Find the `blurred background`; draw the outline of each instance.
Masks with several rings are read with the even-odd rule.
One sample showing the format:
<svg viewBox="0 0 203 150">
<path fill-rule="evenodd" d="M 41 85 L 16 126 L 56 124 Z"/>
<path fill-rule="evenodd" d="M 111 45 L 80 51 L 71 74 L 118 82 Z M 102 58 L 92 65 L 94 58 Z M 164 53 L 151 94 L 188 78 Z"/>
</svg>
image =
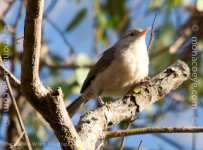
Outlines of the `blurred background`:
<svg viewBox="0 0 203 150">
<path fill-rule="evenodd" d="M 172 92 L 140 114 L 137 119 L 131 126 L 131 128 L 144 127 L 159 127 L 172 126 L 177 127 L 188 126 L 203 126 L 203 118 L 201 115 L 203 112 L 203 54 L 203 0 L 94 0 L 45 0 L 44 13 L 42 31 L 42 42 L 40 64 L 40 77 L 44 85 L 54 88 L 61 87 L 64 93 L 66 106 L 78 96 L 80 89 L 89 69 L 97 60 L 102 52 L 110 47 L 126 33 L 129 29 L 139 28 L 143 29 L 152 25 L 155 15 L 157 15 L 154 28 L 154 32 L 152 44 L 149 51 L 150 59 L 150 76 L 152 77 L 167 67 L 179 58 L 184 61 L 191 67 L 191 78 L 183 84 L 176 90 Z M 23 35 L 25 14 L 26 10 L 27 0 L 0 0 L 0 52 L 3 58 L 9 60 L 5 65 L 16 77 L 20 79 L 21 71 L 21 59 L 23 48 Z M 132 136 L 126 138 L 125 150 L 136 149 L 142 139 L 141 150 L 203 150 L 203 133 L 197 133 L 195 134 L 152 134 Z M 60 146 L 53 132 L 47 123 L 43 119 L 31 106 L 21 94 L 13 87 L 14 92 L 25 126 L 35 150 L 59 150 Z M 9 99 L 5 102 L 4 94 L 7 90 L 4 82 L 0 79 L 0 149 L 9 149 L 5 145 L 4 141 L 11 143 L 15 143 L 21 132 L 14 107 Z M 92 100 L 87 103 L 72 119 L 75 126 L 79 119 L 80 115 L 97 106 L 96 101 Z M 109 140 L 104 148 L 109 150 L 119 149 L 121 138 Z M 122 123 L 112 128 L 112 130 L 121 129 L 125 128 L 125 123 Z M 146 39 L 146 43 L 149 44 L 150 32 L 149 32 Z M 17 149 L 24 149 L 22 145 Z M 8 111 L 4 111 L 6 106 Z M 109 97 L 104 99 L 108 101 Z"/>
</svg>

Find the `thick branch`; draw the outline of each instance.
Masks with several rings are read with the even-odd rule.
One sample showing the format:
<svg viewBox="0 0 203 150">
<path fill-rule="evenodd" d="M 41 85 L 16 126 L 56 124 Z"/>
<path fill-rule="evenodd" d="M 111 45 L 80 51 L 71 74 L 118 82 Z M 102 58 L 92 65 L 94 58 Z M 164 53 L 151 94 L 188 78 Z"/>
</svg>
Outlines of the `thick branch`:
<svg viewBox="0 0 203 150">
<path fill-rule="evenodd" d="M 39 78 L 39 63 L 41 43 L 41 30 L 42 18 L 43 6 L 44 0 L 29 0 L 28 2 L 25 22 L 24 35 L 24 49 L 22 58 L 22 62 L 21 89 L 23 94 L 37 111 L 39 111 L 44 118 L 50 125 L 54 131 L 61 145 L 62 149 L 66 150 L 68 149 L 72 150 L 81 149 L 82 146 L 81 141 L 70 119 L 66 110 L 61 89 L 58 89 L 54 91 L 50 89 L 46 89 L 42 84 Z"/>
<path fill-rule="evenodd" d="M 128 130 L 124 130 L 112 131 L 106 132 L 105 137 L 108 138 L 122 137 L 127 136 L 143 134 L 161 133 L 194 133 L 203 132 L 203 127 L 164 127 L 162 128 L 137 128 Z"/>
<path fill-rule="evenodd" d="M 41 29 L 42 19 L 43 5 L 44 1 L 42 0 L 33 1 L 31 0 L 28 4 L 27 8 L 27 12 L 25 21 L 24 36 L 24 49 L 22 59 L 22 66 L 21 73 L 22 71 L 21 80 L 21 84 L 22 82 L 21 88 L 26 89 L 28 90 L 23 90 L 24 94 L 28 97 L 32 96 L 33 97 L 38 96 L 35 98 L 38 98 L 46 95 L 47 91 L 41 83 L 39 77 L 38 70 L 39 72 L 39 60 L 41 44 Z M 38 93 L 39 94 L 34 94 L 34 93 Z"/>
<path fill-rule="evenodd" d="M 136 115 L 141 111 L 142 111 L 149 105 L 155 102 L 165 95 L 169 93 L 171 90 L 175 89 L 184 81 L 189 78 L 189 69 L 187 65 L 183 62 L 178 60 L 168 68 L 159 74 L 152 78 L 150 84 L 146 85 L 142 85 L 138 88 L 135 89 L 136 93 L 132 94 L 133 95 L 128 95 L 121 99 L 116 100 L 118 101 L 108 103 L 108 107 L 104 106 L 95 110 L 89 112 L 82 116 L 79 123 L 78 128 L 78 132 L 83 141 L 83 142 L 87 143 L 88 148 L 92 149 L 96 148 L 94 146 L 97 141 L 105 137 L 103 131 L 107 128 L 124 120 L 130 119 L 132 117 Z"/>
</svg>

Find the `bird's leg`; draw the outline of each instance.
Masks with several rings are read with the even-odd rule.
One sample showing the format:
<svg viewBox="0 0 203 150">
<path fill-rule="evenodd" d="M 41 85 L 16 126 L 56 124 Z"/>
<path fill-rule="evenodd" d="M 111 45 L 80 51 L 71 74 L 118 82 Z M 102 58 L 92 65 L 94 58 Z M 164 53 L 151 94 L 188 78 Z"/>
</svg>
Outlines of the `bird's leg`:
<svg viewBox="0 0 203 150">
<path fill-rule="evenodd" d="M 102 99 L 101 96 L 98 96 L 98 101 L 100 106 L 103 106 L 105 104 Z"/>
<path fill-rule="evenodd" d="M 105 105 L 108 109 L 112 108 L 106 103 L 105 103 L 101 97 L 102 96 L 98 96 L 98 100 L 99 104 L 101 107 Z"/>
</svg>

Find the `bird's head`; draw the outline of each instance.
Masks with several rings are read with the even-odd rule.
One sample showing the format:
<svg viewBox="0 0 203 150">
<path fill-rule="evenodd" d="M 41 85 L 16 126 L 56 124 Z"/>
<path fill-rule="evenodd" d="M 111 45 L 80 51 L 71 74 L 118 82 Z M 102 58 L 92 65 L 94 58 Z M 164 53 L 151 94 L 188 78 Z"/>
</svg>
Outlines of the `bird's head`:
<svg viewBox="0 0 203 150">
<path fill-rule="evenodd" d="M 141 29 L 136 29 L 128 31 L 126 35 L 124 36 L 123 36 L 122 40 L 123 40 L 127 42 L 128 41 L 129 42 L 133 42 L 137 40 L 144 39 L 145 39 L 146 35 L 146 34 L 150 29 L 150 27 L 147 27 L 147 28 L 143 30 Z"/>
<path fill-rule="evenodd" d="M 150 27 L 147 27 L 147 28 L 143 30 L 139 29 L 136 29 L 128 31 L 126 35 L 121 38 L 121 40 L 119 40 L 116 44 L 117 47 L 120 47 L 121 51 L 126 50 L 126 47 L 132 46 L 133 48 L 133 49 L 137 50 L 142 49 L 146 49 L 146 41 L 145 43 L 146 34 L 150 29 Z"/>
<path fill-rule="evenodd" d="M 126 50 L 128 50 L 129 47 L 131 47 L 131 50 L 135 50 L 136 51 L 142 49 L 143 49 L 142 51 L 148 50 L 146 48 L 146 41 L 145 43 L 146 34 L 150 29 L 150 27 L 147 27 L 147 28 L 143 30 L 139 29 L 136 29 L 128 31 L 126 35 L 121 38 L 121 40 L 120 40 L 115 44 L 114 48 L 117 47 L 117 49 L 120 49 L 116 51 L 120 52 L 118 51 L 122 52 Z"/>
</svg>

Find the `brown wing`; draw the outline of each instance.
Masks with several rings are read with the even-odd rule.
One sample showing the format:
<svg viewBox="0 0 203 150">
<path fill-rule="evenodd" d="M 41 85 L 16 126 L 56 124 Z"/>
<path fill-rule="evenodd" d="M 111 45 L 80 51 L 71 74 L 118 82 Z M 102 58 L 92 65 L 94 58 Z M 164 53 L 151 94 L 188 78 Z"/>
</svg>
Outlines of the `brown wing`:
<svg viewBox="0 0 203 150">
<path fill-rule="evenodd" d="M 106 69 L 111 63 L 113 61 L 115 53 L 115 47 L 114 49 L 113 47 L 103 52 L 101 57 L 98 61 L 90 70 L 87 76 L 87 77 L 84 82 L 80 92 L 83 93 L 86 89 L 91 83 L 91 82 L 97 75 L 99 73 Z"/>
</svg>

